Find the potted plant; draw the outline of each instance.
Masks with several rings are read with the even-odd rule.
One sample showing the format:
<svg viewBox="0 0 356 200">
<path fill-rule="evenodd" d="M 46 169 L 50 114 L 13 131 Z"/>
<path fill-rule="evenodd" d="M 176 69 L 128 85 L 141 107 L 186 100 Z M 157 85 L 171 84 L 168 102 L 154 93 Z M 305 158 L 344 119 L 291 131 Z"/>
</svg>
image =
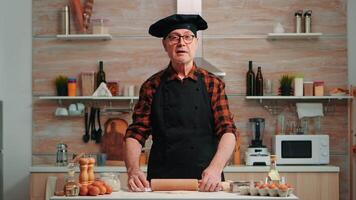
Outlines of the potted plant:
<svg viewBox="0 0 356 200">
<path fill-rule="evenodd" d="M 65 76 L 60 75 L 56 77 L 55 82 L 57 93 L 58 96 L 67 96 L 68 92 L 67 91 L 67 86 L 68 78 Z"/>
<path fill-rule="evenodd" d="M 287 75 L 283 75 L 279 81 L 280 83 L 279 92 L 281 96 L 289 96 L 293 95 L 293 87 L 292 89 L 293 78 L 295 77 Z"/>
</svg>

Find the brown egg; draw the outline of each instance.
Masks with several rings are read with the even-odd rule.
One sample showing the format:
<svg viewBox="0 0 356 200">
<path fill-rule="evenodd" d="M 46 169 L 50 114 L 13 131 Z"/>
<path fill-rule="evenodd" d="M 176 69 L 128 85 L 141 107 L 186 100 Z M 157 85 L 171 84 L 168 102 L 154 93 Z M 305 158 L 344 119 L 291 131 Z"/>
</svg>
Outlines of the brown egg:
<svg viewBox="0 0 356 200">
<path fill-rule="evenodd" d="M 104 185 L 99 185 L 101 186 L 98 186 L 100 190 L 100 193 L 98 194 L 102 195 L 105 194 L 107 189 L 106 188 Z"/>
<path fill-rule="evenodd" d="M 111 194 L 113 189 L 112 188 L 111 186 L 107 185 L 106 186 L 106 194 Z"/>
<path fill-rule="evenodd" d="M 100 189 L 99 188 L 95 186 L 91 186 L 90 188 L 89 186 L 89 190 L 88 194 L 92 196 L 96 196 L 99 195 L 100 191 Z"/>
<path fill-rule="evenodd" d="M 93 182 L 92 185 L 95 186 L 102 186 L 103 184 L 103 182 L 97 180 Z"/>
<path fill-rule="evenodd" d="M 278 188 L 283 191 L 289 190 L 288 189 L 288 188 L 286 184 L 280 184 Z"/>
<path fill-rule="evenodd" d="M 79 192 L 80 196 L 86 196 L 87 195 L 89 190 L 87 186 L 81 186 L 80 189 L 80 194 Z"/>
<path fill-rule="evenodd" d="M 277 188 L 276 184 L 273 184 L 273 183 L 269 185 L 268 188 L 271 189 L 277 189 Z"/>
</svg>

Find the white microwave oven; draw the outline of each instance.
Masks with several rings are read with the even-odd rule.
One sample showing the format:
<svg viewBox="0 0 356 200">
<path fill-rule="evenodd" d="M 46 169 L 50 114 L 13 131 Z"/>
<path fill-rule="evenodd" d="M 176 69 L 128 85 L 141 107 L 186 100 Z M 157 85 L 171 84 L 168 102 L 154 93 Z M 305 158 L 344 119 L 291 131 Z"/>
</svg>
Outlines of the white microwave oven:
<svg viewBox="0 0 356 200">
<path fill-rule="evenodd" d="M 329 135 L 275 135 L 272 139 L 272 146 L 273 152 L 277 157 L 277 165 L 290 165 L 297 164 L 295 165 L 305 164 L 309 165 L 318 164 L 329 164 Z"/>
</svg>

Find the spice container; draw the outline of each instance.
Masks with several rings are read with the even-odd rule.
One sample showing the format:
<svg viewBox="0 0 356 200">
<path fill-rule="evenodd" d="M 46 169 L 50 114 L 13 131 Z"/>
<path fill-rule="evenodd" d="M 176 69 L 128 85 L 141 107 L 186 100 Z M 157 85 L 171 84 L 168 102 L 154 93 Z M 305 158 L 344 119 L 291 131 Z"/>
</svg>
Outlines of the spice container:
<svg viewBox="0 0 356 200">
<path fill-rule="evenodd" d="M 64 186 L 64 192 L 65 196 L 78 196 L 79 194 L 79 187 L 75 180 L 74 173 L 75 175 L 74 167 L 75 167 L 74 163 L 70 163 L 68 166 L 68 169 L 67 174 L 68 174 L 66 178 L 66 182 Z"/>
<path fill-rule="evenodd" d="M 297 75 L 296 77 L 295 75 L 294 82 L 294 96 L 303 96 L 303 76 L 301 75 Z"/>
<path fill-rule="evenodd" d="M 67 83 L 68 91 L 68 96 L 76 96 L 76 78 L 68 78 L 68 85 Z"/>
<path fill-rule="evenodd" d="M 82 96 L 92 96 L 92 95 L 94 92 L 94 82 L 95 80 L 94 73 L 93 71 L 91 72 L 82 72 L 81 75 L 81 84 Z"/>
<path fill-rule="evenodd" d="M 301 33 L 302 25 L 302 19 L 303 11 L 301 10 L 297 10 L 299 11 L 295 12 L 295 32 L 297 33 Z"/>
<path fill-rule="evenodd" d="M 304 82 L 304 96 L 313 96 L 313 82 Z"/>
<path fill-rule="evenodd" d="M 324 82 L 322 81 L 315 81 L 314 84 L 314 96 L 324 96 Z"/>
<path fill-rule="evenodd" d="M 305 12 L 304 15 L 304 21 L 305 29 L 305 33 L 309 33 L 313 32 L 311 30 L 311 16 L 312 12 L 313 11 L 309 10 Z"/>
<path fill-rule="evenodd" d="M 69 6 L 66 5 L 61 11 L 62 22 L 62 26 L 61 28 L 62 30 L 61 29 L 62 34 L 69 35 L 70 33 L 70 13 Z"/>
<path fill-rule="evenodd" d="M 92 19 L 92 30 L 93 34 L 108 34 L 109 30 L 108 32 L 108 21 L 110 20 L 106 19 L 101 18 L 97 19 Z"/>
<path fill-rule="evenodd" d="M 116 81 L 108 81 L 107 84 L 107 86 L 110 91 L 112 95 L 113 96 L 117 96 L 118 94 L 118 87 L 119 89 L 118 85 L 118 82 Z"/>
</svg>

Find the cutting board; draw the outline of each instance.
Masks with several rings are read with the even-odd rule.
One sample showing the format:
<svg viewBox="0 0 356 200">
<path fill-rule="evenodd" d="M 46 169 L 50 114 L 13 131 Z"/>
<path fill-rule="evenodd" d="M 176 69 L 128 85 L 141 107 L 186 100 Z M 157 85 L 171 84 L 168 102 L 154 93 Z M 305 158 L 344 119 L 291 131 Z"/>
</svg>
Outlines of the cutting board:
<svg viewBox="0 0 356 200">
<path fill-rule="evenodd" d="M 106 121 L 106 122 L 104 126 L 105 127 L 104 131 L 105 131 L 102 139 L 101 148 L 102 153 L 106 153 L 107 155 L 107 164 L 111 163 L 111 161 L 122 161 L 124 160 L 123 147 L 124 137 L 127 127 L 128 129 L 128 124 L 125 119 L 117 118 L 111 118 Z"/>
</svg>

